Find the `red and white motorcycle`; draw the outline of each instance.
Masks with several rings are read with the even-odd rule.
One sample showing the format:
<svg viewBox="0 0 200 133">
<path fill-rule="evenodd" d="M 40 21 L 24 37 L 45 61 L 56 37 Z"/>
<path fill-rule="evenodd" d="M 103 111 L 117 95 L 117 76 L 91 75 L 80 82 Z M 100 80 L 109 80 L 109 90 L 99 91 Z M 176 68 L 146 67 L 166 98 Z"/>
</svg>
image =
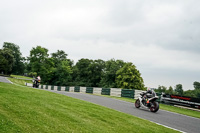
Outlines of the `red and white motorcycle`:
<svg viewBox="0 0 200 133">
<path fill-rule="evenodd" d="M 152 90 L 152 94 L 150 94 L 146 92 L 144 92 L 140 93 L 140 97 L 136 100 L 135 105 L 136 108 L 138 108 L 142 107 L 148 109 L 152 112 L 157 112 L 159 109 L 159 105 L 157 101 L 155 101 L 159 98 L 155 95 L 157 94 L 153 91 Z"/>
</svg>

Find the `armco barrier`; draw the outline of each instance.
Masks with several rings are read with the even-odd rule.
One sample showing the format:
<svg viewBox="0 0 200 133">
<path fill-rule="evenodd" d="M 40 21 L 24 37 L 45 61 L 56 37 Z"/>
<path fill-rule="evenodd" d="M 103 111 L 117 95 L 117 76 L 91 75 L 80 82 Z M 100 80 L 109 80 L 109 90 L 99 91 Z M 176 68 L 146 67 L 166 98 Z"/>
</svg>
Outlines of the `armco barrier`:
<svg viewBox="0 0 200 133">
<path fill-rule="evenodd" d="M 61 91 L 65 91 L 65 87 L 63 85 L 61 88 Z"/>
<path fill-rule="evenodd" d="M 86 87 L 80 87 L 80 92 L 85 93 L 86 93 Z"/>
<path fill-rule="evenodd" d="M 121 97 L 121 89 L 119 88 L 111 88 L 110 95 L 111 96 Z"/>
<path fill-rule="evenodd" d="M 89 93 L 101 95 L 108 95 L 112 96 L 121 97 L 134 98 L 136 99 L 141 95 L 139 94 L 143 91 L 141 90 L 134 90 L 128 89 L 112 88 L 105 88 L 89 87 L 83 87 L 77 86 L 73 87 L 72 85 L 72 87 L 66 86 L 61 86 L 45 85 L 39 85 L 39 88 L 44 89 L 60 91 L 78 92 L 87 93 Z M 26 83 L 27 86 L 32 86 L 32 84 Z"/>
<path fill-rule="evenodd" d="M 58 90 L 58 86 L 54 86 L 54 90 L 57 91 Z"/>
<path fill-rule="evenodd" d="M 134 96 L 135 90 L 129 89 L 122 89 L 121 92 L 121 97 L 134 98 Z"/>
<path fill-rule="evenodd" d="M 69 87 L 69 92 L 74 92 L 74 87 Z"/>
<path fill-rule="evenodd" d="M 93 94 L 96 94 L 101 95 L 102 89 L 103 88 L 93 88 Z"/>
<path fill-rule="evenodd" d="M 69 91 L 69 86 L 66 86 L 65 89 L 65 91 Z"/>
<path fill-rule="evenodd" d="M 102 95 L 110 95 L 110 90 L 112 89 L 108 88 L 102 88 L 101 96 Z"/>
<path fill-rule="evenodd" d="M 93 87 L 86 87 L 86 93 L 93 93 Z"/>
<path fill-rule="evenodd" d="M 74 88 L 74 92 L 80 92 L 80 87 L 79 86 L 75 86 Z"/>
<path fill-rule="evenodd" d="M 51 90 L 51 85 L 48 85 L 48 90 Z"/>
<path fill-rule="evenodd" d="M 57 89 L 57 91 L 61 91 L 61 86 L 58 86 Z"/>
<path fill-rule="evenodd" d="M 26 86 L 32 87 L 34 85 L 30 83 L 25 83 Z"/>
<path fill-rule="evenodd" d="M 54 90 L 54 86 L 52 84 L 51 89 L 52 90 Z"/>
<path fill-rule="evenodd" d="M 134 99 L 136 99 L 141 95 L 139 94 L 144 91 L 141 90 L 135 90 Z"/>
</svg>

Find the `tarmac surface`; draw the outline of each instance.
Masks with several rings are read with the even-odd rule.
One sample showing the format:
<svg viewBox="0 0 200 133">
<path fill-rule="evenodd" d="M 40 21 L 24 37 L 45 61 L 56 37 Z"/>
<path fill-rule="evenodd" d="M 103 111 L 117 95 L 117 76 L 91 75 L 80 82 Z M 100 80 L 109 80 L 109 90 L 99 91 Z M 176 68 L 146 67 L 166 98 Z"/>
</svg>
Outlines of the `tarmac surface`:
<svg viewBox="0 0 200 133">
<path fill-rule="evenodd" d="M 0 76 L 0 82 L 9 83 L 11 83 L 6 77 Z"/>
</svg>

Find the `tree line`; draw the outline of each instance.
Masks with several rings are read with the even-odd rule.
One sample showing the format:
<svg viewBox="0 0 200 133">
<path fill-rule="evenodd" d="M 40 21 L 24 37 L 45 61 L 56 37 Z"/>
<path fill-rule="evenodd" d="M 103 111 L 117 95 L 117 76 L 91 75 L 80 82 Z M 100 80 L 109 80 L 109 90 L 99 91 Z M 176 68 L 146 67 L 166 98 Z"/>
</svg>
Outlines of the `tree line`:
<svg viewBox="0 0 200 133">
<path fill-rule="evenodd" d="M 125 62 L 122 60 L 109 59 L 111 60 L 105 61 L 100 59 L 96 60 L 87 59 L 83 58 L 79 60 L 75 65 L 72 59 L 68 59 L 68 54 L 61 50 L 57 50 L 57 52 L 49 54 L 48 49 L 41 46 L 37 46 L 32 48 L 28 57 L 23 57 L 20 51 L 20 47 L 14 43 L 4 42 L 2 49 L 0 49 L 0 70 L 1 74 L 10 75 L 10 74 L 23 75 L 25 74 L 31 77 L 39 75 L 42 79 L 42 83 L 45 84 L 61 86 L 82 86 L 93 87 L 116 88 L 135 89 L 142 90 L 146 90 L 141 74 L 134 64 L 130 62 Z M 195 90 L 189 90 L 184 92 L 181 84 L 176 85 L 174 89 L 171 87 L 167 88 L 163 86 L 159 86 L 158 89 L 154 89 L 158 92 L 162 92 L 170 94 L 186 95 L 187 96 L 200 97 L 200 83 L 196 81 L 193 83 Z"/>
<path fill-rule="evenodd" d="M 94 87 L 117 88 L 135 89 L 144 90 L 145 88 L 144 83 L 141 74 L 134 64 L 130 62 L 125 62 L 122 60 L 109 59 L 111 60 L 105 61 L 100 59 L 96 60 L 87 59 L 81 58 L 75 65 L 72 60 L 68 59 L 68 55 L 62 50 L 57 50 L 57 52 L 49 54 L 47 49 L 41 46 L 33 47 L 30 51 L 30 55 L 27 57 L 22 57 L 19 46 L 13 43 L 4 42 L 2 50 L 0 48 L 0 58 L 2 59 L 0 62 L 0 72 L 7 75 L 14 74 L 21 75 L 25 73 L 29 76 L 35 76 L 39 75 L 42 79 L 42 84 L 47 84 L 61 86 L 81 86 Z"/>
</svg>

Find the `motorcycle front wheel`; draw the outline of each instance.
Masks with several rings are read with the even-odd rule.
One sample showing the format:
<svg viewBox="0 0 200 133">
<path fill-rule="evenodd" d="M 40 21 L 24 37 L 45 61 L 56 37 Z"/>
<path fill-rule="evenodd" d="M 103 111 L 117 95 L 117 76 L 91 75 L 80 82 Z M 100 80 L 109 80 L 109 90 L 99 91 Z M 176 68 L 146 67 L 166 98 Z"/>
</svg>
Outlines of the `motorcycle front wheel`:
<svg viewBox="0 0 200 133">
<path fill-rule="evenodd" d="M 138 98 L 135 103 L 135 107 L 138 108 L 140 107 L 140 102 Z"/>
<path fill-rule="evenodd" d="M 159 106 L 158 102 L 153 101 L 155 102 L 151 103 L 154 104 L 150 107 L 150 111 L 153 112 L 157 112 L 159 110 Z"/>
</svg>

